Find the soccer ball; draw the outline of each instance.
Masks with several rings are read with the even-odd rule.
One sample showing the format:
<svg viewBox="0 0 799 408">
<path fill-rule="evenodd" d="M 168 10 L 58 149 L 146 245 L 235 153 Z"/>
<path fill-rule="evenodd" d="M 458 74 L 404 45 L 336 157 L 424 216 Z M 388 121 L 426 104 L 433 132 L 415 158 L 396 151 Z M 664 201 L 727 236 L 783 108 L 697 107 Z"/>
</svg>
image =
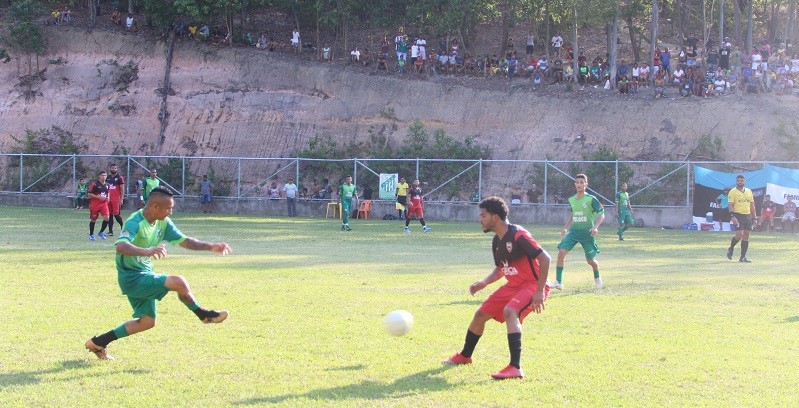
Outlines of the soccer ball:
<svg viewBox="0 0 799 408">
<path fill-rule="evenodd" d="M 396 310 L 389 313 L 385 316 L 384 321 L 387 331 L 394 336 L 400 336 L 404 335 L 409 331 L 413 324 L 413 317 L 411 313 L 403 310 Z"/>
</svg>

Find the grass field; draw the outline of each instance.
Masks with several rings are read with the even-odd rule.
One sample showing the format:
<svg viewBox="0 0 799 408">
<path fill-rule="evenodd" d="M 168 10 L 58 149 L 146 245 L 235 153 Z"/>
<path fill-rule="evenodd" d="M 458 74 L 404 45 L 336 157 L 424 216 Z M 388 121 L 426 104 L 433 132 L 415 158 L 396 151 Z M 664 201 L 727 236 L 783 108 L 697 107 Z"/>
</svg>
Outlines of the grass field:
<svg viewBox="0 0 799 408">
<path fill-rule="evenodd" d="M 499 282 L 471 298 L 466 288 L 491 271 L 490 237 L 475 223 L 430 222 L 434 232 L 423 235 L 417 222 L 411 235 L 403 234 L 400 221 L 354 221 L 352 233 L 342 233 L 333 220 L 190 214 L 176 214 L 172 217 L 183 232 L 202 239 L 228 241 L 235 251 L 229 258 L 171 247 L 168 258 L 156 262 L 156 272 L 184 275 L 203 306 L 231 310 L 231 317 L 221 325 L 204 325 L 170 293 L 160 304 L 156 328 L 112 343 L 109 348 L 117 361 L 99 361 L 82 347 L 87 338 L 114 328 L 130 316 L 130 307 L 117 287 L 112 241 L 87 241 L 87 213 L 71 210 L 0 207 L 0 338 L 0 406 L 286 406 L 399 407 L 620 406 L 638 407 L 729 406 L 799 406 L 799 274 L 797 270 L 798 238 L 788 234 L 753 233 L 749 254 L 754 264 L 733 263 L 724 257 L 730 234 L 643 229 L 629 230 L 627 242 L 617 242 L 612 222 L 601 229 L 599 259 L 606 288 L 595 292 L 591 272 L 578 249 L 567 257 L 563 292 L 553 292 L 542 315 L 531 315 L 524 326 L 522 364 L 528 378 L 494 382 L 488 375 L 508 364 L 505 326 L 490 321 L 470 366 L 444 367 L 439 362 L 460 349 L 472 314 Z M 404 337 L 389 337 L 381 323 L 384 313 L 401 308 L 414 313 L 415 327 Z M 558 227 L 527 226 L 554 259 Z"/>
</svg>

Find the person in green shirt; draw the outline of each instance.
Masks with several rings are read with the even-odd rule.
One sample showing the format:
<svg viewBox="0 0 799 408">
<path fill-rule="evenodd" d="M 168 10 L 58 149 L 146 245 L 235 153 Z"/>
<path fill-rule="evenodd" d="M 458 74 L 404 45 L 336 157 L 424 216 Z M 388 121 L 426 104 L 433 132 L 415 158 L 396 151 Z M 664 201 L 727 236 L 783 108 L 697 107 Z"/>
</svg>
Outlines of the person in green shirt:
<svg viewBox="0 0 799 408">
<path fill-rule="evenodd" d="M 556 266 L 556 281 L 546 284 L 551 288 L 562 290 L 562 277 L 565 257 L 576 244 L 580 243 L 584 251 L 587 263 L 592 267 L 595 280 L 595 287 L 600 290 L 603 285 L 595 258 L 600 251 L 594 238 L 598 232 L 598 228 L 604 220 L 604 209 L 601 203 L 592 195 L 586 193 L 589 178 L 584 174 L 577 174 L 575 178 L 576 194 L 568 199 L 571 210 L 570 215 L 561 233 L 561 241 L 558 245 L 559 251 Z"/>
<path fill-rule="evenodd" d="M 86 204 L 86 198 L 88 191 L 88 185 L 84 178 L 81 178 L 77 187 L 77 192 L 75 200 L 75 209 L 83 209 Z"/>
<path fill-rule="evenodd" d="M 617 232 L 620 241 L 624 241 L 624 232 L 632 226 L 634 225 L 634 219 L 632 213 L 632 209 L 629 198 L 629 193 L 627 192 L 628 186 L 626 182 L 625 182 L 620 185 L 620 190 L 616 195 L 616 202 L 618 221 L 619 226 Z"/>
<path fill-rule="evenodd" d="M 204 242 L 184 235 L 173 223 L 170 218 L 174 204 L 171 191 L 161 188 L 155 188 L 150 193 L 150 199 L 144 208 L 132 214 L 126 221 L 119 237 L 116 241 L 116 265 L 118 282 L 123 294 L 127 296 L 133 311 L 133 318 L 112 330 L 87 340 L 84 346 L 101 360 L 114 360 L 108 353 L 107 347 L 110 342 L 154 327 L 156 320 L 156 303 L 172 291 L 176 292 L 180 301 L 186 305 L 203 323 L 222 323 L 230 313 L 226 311 L 207 310 L 199 306 L 185 279 L 180 276 L 155 274 L 151 259 L 161 259 L 167 255 L 165 241 L 190 250 L 206 250 L 225 255 L 232 253 L 230 246 L 223 242 L 214 243 Z"/>
<path fill-rule="evenodd" d="M 350 231 L 351 229 L 348 223 L 349 217 L 351 213 L 352 203 L 353 197 L 356 196 L 356 187 L 352 182 L 352 177 L 348 176 L 343 184 L 339 188 L 339 195 L 342 219 L 342 224 L 341 231 Z"/>
<path fill-rule="evenodd" d="M 144 180 L 143 201 L 147 202 L 150 194 L 154 189 L 160 187 L 160 181 L 157 176 L 157 169 L 150 169 L 150 176 Z"/>
</svg>

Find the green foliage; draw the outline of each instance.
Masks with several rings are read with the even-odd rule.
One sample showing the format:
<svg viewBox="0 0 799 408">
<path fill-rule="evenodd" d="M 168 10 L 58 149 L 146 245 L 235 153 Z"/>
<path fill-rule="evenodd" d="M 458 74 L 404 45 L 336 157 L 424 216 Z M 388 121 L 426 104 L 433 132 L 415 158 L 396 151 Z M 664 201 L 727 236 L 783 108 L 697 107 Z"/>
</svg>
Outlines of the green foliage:
<svg viewBox="0 0 799 408">
<path fill-rule="evenodd" d="M 53 155 L 63 155 L 80 154 L 86 151 L 88 146 L 84 144 L 80 144 L 71 133 L 53 125 L 50 129 L 42 129 L 37 131 L 27 130 L 23 138 L 11 137 L 17 145 L 10 148 L 10 153 Z M 66 159 L 62 157 L 34 156 L 25 156 L 22 160 L 23 184 L 26 186 L 41 178 Z M 57 190 L 71 181 L 71 165 L 69 172 L 57 172 L 50 175 L 36 184 L 36 191 Z M 6 175 L 3 190 L 13 190 L 19 188 L 20 161 L 10 161 L 5 169 Z M 79 159 L 76 163 L 77 174 L 83 174 L 87 170 Z"/>
<path fill-rule="evenodd" d="M 392 146 L 386 135 L 387 125 L 378 129 L 373 127 L 369 129 L 370 138 L 365 143 L 359 144 L 351 142 L 341 146 L 329 136 L 316 135 L 309 142 L 308 148 L 295 152 L 296 157 L 332 160 L 359 158 L 373 163 L 382 159 L 443 159 L 420 161 L 420 176 L 424 177 L 429 184 L 438 185 L 448 180 L 467 168 L 474 162 L 447 162 L 446 159 L 457 159 L 474 160 L 490 158 L 492 152 L 490 148 L 477 145 L 473 137 L 468 137 L 463 141 L 456 140 L 441 129 L 434 130 L 432 140 L 423 122 L 417 119 L 409 126 L 406 139 L 396 146 Z M 352 162 L 320 161 L 302 161 L 301 166 L 303 174 L 310 174 L 305 178 L 315 178 L 330 177 L 336 179 L 352 173 Z M 449 197 L 455 197 L 466 191 L 470 191 L 476 188 L 479 172 L 476 167 L 448 184 L 444 193 Z M 397 173 L 405 175 L 416 175 L 416 161 L 380 161 L 380 171 L 387 173 Z M 369 174 L 362 177 L 369 178 Z"/>
<path fill-rule="evenodd" d="M 607 146 L 600 146 L 597 150 L 589 154 L 583 155 L 583 159 L 587 161 L 596 161 L 588 164 L 586 172 L 589 178 L 589 187 L 595 191 L 612 200 L 615 195 L 616 186 L 612 183 L 616 179 L 616 166 L 618 163 L 618 182 L 628 182 L 634 177 L 635 173 L 633 169 L 628 165 L 620 162 L 616 163 L 619 159 L 619 155 L 611 148 Z M 603 161 L 612 163 L 596 163 Z"/>
<path fill-rule="evenodd" d="M 650 179 L 653 181 L 660 179 L 668 174 L 669 176 L 653 184 L 648 186 L 649 182 L 637 180 L 635 184 L 631 181 L 629 187 L 629 192 L 635 196 L 630 200 L 636 205 L 667 206 L 676 206 L 685 205 L 685 184 L 687 168 L 684 165 L 679 171 L 673 171 L 682 165 L 675 163 L 666 163 L 661 165 L 660 171 L 651 175 Z"/>
<path fill-rule="evenodd" d="M 39 54 L 45 51 L 46 47 L 45 40 L 40 27 L 36 22 L 37 17 L 44 13 L 44 9 L 40 3 L 33 0 L 19 0 L 11 4 L 8 14 L 8 37 L 6 41 L 9 46 L 21 53 L 30 54 Z M 4 59 L 8 58 L 7 52 Z"/>
<path fill-rule="evenodd" d="M 722 154 L 724 150 L 723 139 L 717 136 L 712 136 L 708 134 L 703 134 L 699 139 L 697 146 L 692 153 L 692 156 L 697 156 L 700 158 L 708 158 L 712 160 L 719 160 L 722 158 Z"/>
</svg>

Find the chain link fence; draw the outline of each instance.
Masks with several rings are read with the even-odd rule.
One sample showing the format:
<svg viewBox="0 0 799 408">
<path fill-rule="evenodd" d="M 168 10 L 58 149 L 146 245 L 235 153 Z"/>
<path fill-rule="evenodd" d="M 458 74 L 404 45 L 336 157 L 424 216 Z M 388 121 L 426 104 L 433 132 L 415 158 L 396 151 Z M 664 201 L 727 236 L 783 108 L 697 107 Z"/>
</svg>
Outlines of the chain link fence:
<svg viewBox="0 0 799 408">
<path fill-rule="evenodd" d="M 199 196 L 199 180 L 206 174 L 213 184 L 212 195 L 222 198 L 243 199 L 268 198 L 275 188 L 280 190 L 287 181 L 294 180 L 303 196 L 310 198 L 318 190 L 334 194 L 341 180 L 352 175 L 360 190 L 367 186 L 377 193 L 380 174 L 397 174 L 409 180 L 419 179 L 428 202 L 473 202 L 491 195 L 499 195 L 523 205 L 563 204 L 574 191 L 573 177 L 580 172 L 589 176 L 589 189 L 604 205 L 613 205 L 620 183 L 627 182 L 633 204 L 655 207 L 690 207 L 693 184 L 692 166 L 696 164 L 714 170 L 729 172 L 739 172 L 762 169 L 766 163 L 760 162 L 597 161 L 473 160 L 396 159 L 339 159 L 215 157 L 72 155 L 0 154 L 0 192 L 28 194 L 74 195 L 79 181 L 95 179 L 99 171 L 108 169 L 110 162 L 118 165 L 119 171 L 126 179 L 125 194 L 136 194 L 136 180 L 146 177 L 151 169 L 157 169 L 159 180 L 179 196 L 194 197 Z M 780 162 L 781 167 L 799 168 L 799 162 Z M 326 199 L 330 196 L 320 195 L 316 198 Z"/>
</svg>

